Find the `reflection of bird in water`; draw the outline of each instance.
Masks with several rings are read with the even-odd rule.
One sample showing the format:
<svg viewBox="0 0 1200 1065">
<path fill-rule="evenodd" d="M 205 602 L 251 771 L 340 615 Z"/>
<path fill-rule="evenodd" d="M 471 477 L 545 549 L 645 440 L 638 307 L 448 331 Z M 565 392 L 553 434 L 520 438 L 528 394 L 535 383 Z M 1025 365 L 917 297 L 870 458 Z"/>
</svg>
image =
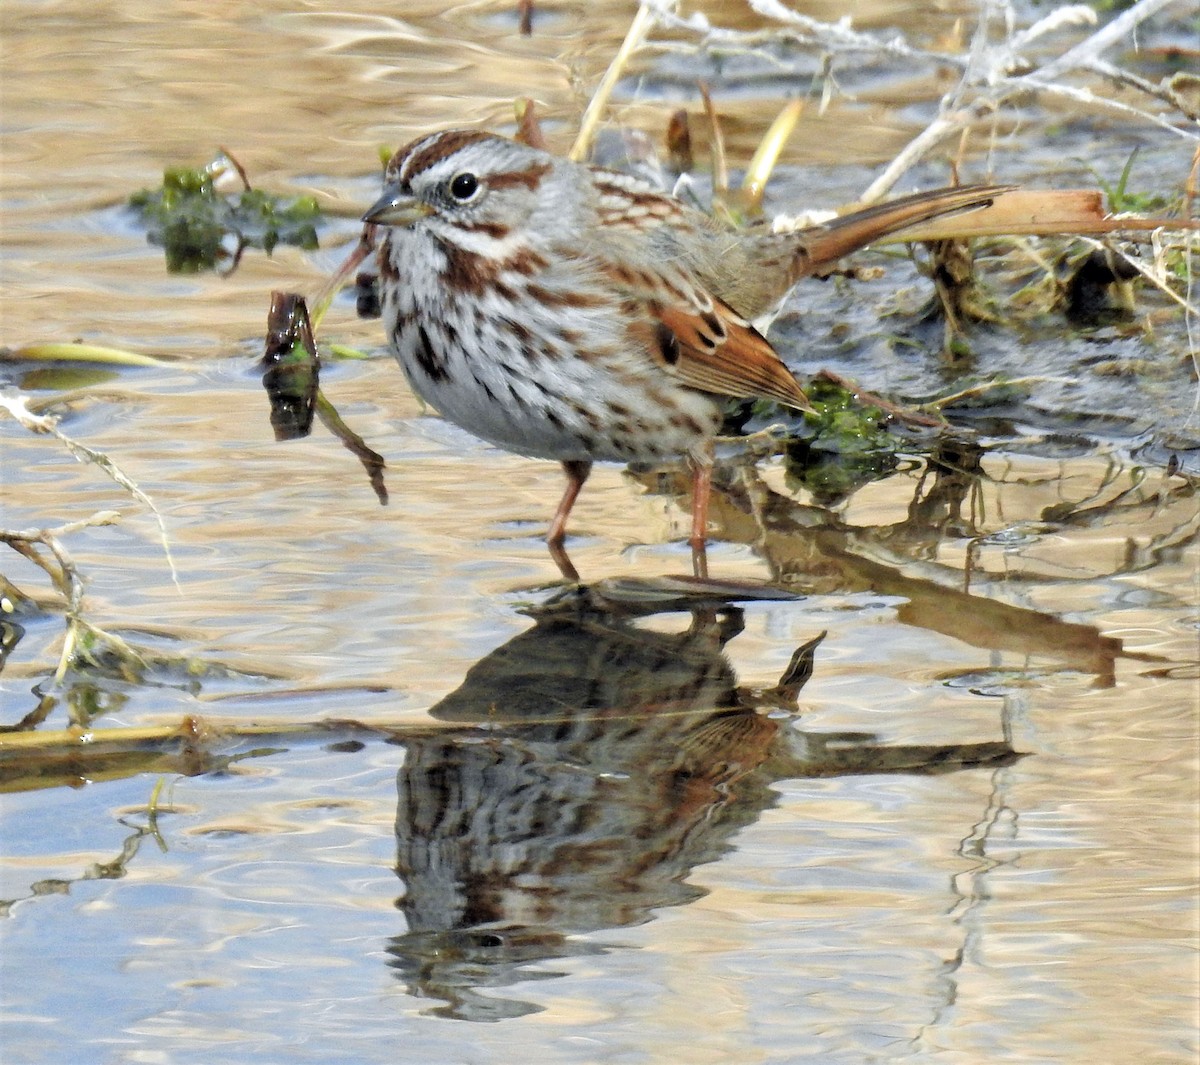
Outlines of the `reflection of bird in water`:
<svg viewBox="0 0 1200 1065">
<path fill-rule="evenodd" d="M 792 731 L 755 709 L 763 701 L 794 708 L 796 693 L 809 675 L 817 638 L 799 650 L 782 682 L 763 700 L 741 690 L 722 649 L 742 628 L 742 611 L 726 602 L 690 604 L 686 629 L 667 631 L 638 624 L 648 614 L 681 610 L 679 603 L 614 603 L 594 590 L 576 589 L 535 612 L 536 624 L 471 668 L 460 687 L 431 710 L 439 720 L 479 723 L 480 729 L 409 740 L 398 780 L 397 869 L 408 890 L 399 902 L 409 930 L 392 942 L 393 963 L 415 993 L 449 1001 L 438 1013 L 470 1019 L 495 1019 L 529 1012 L 535 1006 L 479 995 L 474 989 L 550 975 L 522 969 L 530 961 L 601 949 L 568 940 L 570 935 L 641 923 L 658 907 L 686 904 L 703 893 L 684 880 L 694 866 L 719 858 L 735 830 L 751 822 L 772 803 L 771 780 L 807 772 L 781 736 Z"/>
</svg>

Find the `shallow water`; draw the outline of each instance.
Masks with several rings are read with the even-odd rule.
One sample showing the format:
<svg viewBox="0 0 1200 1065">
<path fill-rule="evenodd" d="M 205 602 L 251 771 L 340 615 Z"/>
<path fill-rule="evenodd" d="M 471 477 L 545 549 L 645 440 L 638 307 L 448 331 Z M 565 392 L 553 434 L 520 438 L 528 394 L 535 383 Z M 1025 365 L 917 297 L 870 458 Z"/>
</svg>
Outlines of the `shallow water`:
<svg viewBox="0 0 1200 1065">
<path fill-rule="evenodd" d="M 113 9 L 68 3 L 4 8 L 3 345 L 80 338 L 180 359 L 173 369 L 119 369 L 68 394 L 28 363 L 0 363 L 3 380 L 50 404 L 65 433 L 112 456 L 156 503 L 169 533 L 176 583 L 152 516 L 91 465 L 3 420 L 3 528 L 53 527 L 116 508 L 123 520 L 62 538 L 88 582 L 85 615 L 154 658 L 146 676 L 76 675 L 41 727 L 91 726 L 98 742 L 194 715 L 188 741 L 115 743 L 100 756 L 3 755 L 0 890 L 5 1062 L 543 1062 L 1188 1061 L 1196 1058 L 1197 512 L 1194 482 L 1164 465 L 1172 452 L 1190 469 L 1192 382 L 1180 316 L 1146 297 L 1141 328 L 1072 332 L 1058 320 L 980 333 L 974 370 L 1047 374 L 1026 401 L 958 414 L 968 433 L 930 457 L 920 449 L 844 499 L 795 488 L 778 459 L 723 467 L 714 504 L 713 575 L 791 592 L 736 604 L 684 595 L 686 508 L 676 474 L 599 469 L 579 503 L 570 553 L 591 591 L 565 590 L 539 538 L 561 488 L 556 468 L 491 450 L 421 410 L 388 357 L 327 365 L 321 386 L 355 430 L 386 457 L 390 505 L 381 508 L 354 458 L 321 428 L 302 441 L 274 443 L 257 366 L 270 289 L 312 291 L 339 260 L 377 186 L 375 148 L 442 124 L 509 122 L 513 95 L 536 95 L 561 146 L 581 106 L 572 78 L 592 85 L 624 32 L 628 11 L 544 4 L 532 38 L 518 38 L 508 5 L 408 5 L 401 21 L 347 8 L 177 4 Z M 223 144 L 264 189 L 313 192 L 343 212 L 315 252 L 248 253 L 233 275 L 171 276 L 120 205 L 170 164 L 205 162 Z M 921 282 L 895 260 L 881 286 L 809 285 L 774 334 L 796 365 L 851 373 L 880 391 L 919 396 L 966 380 L 937 361 L 938 330 L 916 324 Z M 939 89 L 884 71 L 861 71 L 862 101 L 806 123 L 774 194 L 782 203 L 804 186 L 846 200 L 911 133 Z M 1187 173 L 1188 150 L 1140 129 L 1065 120 L 1053 153 L 1034 138 L 995 154 L 996 177 L 1070 187 L 1118 171 L 1137 141 L 1148 173 Z M 38 597 L 0 677 L 5 725 L 33 713 L 58 661 L 63 615 L 39 571 L 9 552 L 3 574 Z M 731 153 L 742 160 L 777 102 L 778 75 L 732 70 Z M 617 118 L 660 130 L 663 103 L 690 93 L 669 57 L 634 102 L 629 84 Z M 357 321 L 348 295 L 330 312 L 321 337 L 383 353 L 378 323 Z M 943 33 L 952 14 L 905 19 L 908 34 Z M 859 134 L 831 153 L 828 131 L 853 119 Z M 859 24 L 887 26 L 890 5 L 855 11 Z M 794 653 L 808 644 L 812 673 L 791 672 Z"/>
</svg>

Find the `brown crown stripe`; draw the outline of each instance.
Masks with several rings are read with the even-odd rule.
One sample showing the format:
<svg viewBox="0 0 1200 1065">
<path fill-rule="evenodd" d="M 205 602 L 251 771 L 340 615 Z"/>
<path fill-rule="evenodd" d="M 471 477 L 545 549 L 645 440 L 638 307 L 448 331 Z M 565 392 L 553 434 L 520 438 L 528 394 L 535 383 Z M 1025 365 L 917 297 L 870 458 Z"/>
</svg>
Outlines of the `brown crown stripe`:
<svg viewBox="0 0 1200 1065">
<path fill-rule="evenodd" d="M 399 171 L 398 176 L 401 181 L 411 181 L 413 176 L 424 171 L 470 144 L 493 139 L 494 135 L 482 130 L 449 130 L 415 140 L 399 151 L 395 157 Z"/>
</svg>

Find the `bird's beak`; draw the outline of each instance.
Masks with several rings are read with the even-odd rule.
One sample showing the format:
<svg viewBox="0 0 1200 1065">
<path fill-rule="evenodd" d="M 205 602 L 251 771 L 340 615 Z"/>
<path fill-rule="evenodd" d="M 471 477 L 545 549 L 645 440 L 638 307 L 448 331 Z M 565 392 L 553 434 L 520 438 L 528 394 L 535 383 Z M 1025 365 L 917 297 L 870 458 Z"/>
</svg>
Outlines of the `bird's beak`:
<svg viewBox="0 0 1200 1065">
<path fill-rule="evenodd" d="M 433 213 L 433 208 L 417 198 L 399 192 L 393 188 L 387 190 L 381 198 L 367 210 L 363 217 L 363 221 L 370 224 L 378 224 L 401 227 L 410 226 Z"/>
</svg>

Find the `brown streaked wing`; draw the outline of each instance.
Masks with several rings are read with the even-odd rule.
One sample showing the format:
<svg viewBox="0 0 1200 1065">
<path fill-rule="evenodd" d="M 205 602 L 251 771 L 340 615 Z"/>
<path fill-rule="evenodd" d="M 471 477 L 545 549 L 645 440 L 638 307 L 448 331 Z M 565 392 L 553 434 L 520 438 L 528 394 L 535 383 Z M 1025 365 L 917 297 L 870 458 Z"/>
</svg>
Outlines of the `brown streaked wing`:
<svg viewBox="0 0 1200 1065">
<path fill-rule="evenodd" d="M 642 180 L 623 173 L 599 168 L 589 168 L 597 196 L 596 209 L 600 225 L 641 231 L 647 227 L 687 221 L 688 208 L 676 198 L 654 188 Z"/>
<path fill-rule="evenodd" d="M 646 351 L 662 371 L 694 389 L 741 398 L 768 398 L 800 411 L 812 410 L 804 392 L 767 340 L 732 308 L 708 294 L 687 272 L 665 266 L 656 269 L 643 266 L 635 270 L 608 261 L 599 265 L 610 283 L 622 294 L 632 342 Z"/>
<path fill-rule="evenodd" d="M 711 311 L 703 311 L 674 304 L 649 304 L 648 311 L 661 325 L 655 334 L 662 360 L 673 376 L 696 389 L 739 398 L 768 398 L 796 410 L 811 411 L 811 406 L 795 378 L 783 363 L 767 340 L 748 323 L 724 304 L 714 301 Z"/>
</svg>

